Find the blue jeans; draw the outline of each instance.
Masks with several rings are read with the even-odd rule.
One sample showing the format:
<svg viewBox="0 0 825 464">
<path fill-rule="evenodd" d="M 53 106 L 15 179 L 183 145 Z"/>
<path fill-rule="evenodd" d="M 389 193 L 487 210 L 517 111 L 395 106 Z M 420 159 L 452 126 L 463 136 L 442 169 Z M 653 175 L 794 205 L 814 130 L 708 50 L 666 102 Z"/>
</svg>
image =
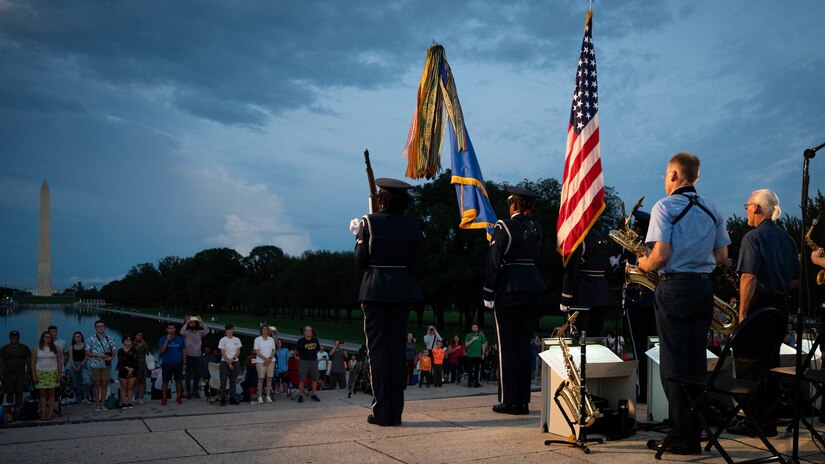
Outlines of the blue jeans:
<svg viewBox="0 0 825 464">
<path fill-rule="evenodd" d="M 71 374 L 73 391 L 77 402 L 79 402 L 90 397 L 90 388 L 92 384 L 90 370 L 87 364 L 83 364 L 81 368 L 81 362 L 73 362 L 70 371 Z M 80 367 L 80 371 L 74 370 L 78 367 Z"/>
</svg>

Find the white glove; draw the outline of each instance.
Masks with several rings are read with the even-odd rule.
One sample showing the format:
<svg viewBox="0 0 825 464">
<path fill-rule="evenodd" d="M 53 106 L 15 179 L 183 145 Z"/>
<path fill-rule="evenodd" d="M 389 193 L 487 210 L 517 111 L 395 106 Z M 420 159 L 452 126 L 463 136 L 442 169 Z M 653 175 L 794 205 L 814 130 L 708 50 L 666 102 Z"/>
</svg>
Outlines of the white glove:
<svg viewBox="0 0 825 464">
<path fill-rule="evenodd" d="M 494 301 L 487 300 L 483 300 L 485 308 L 492 309 L 494 308 Z"/>
<path fill-rule="evenodd" d="M 620 262 L 620 255 L 615 255 L 617 256 L 610 256 L 609 259 L 610 264 L 613 269 L 617 268 L 619 266 Z"/>
<path fill-rule="evenodd" d="M 570 310 L 569 306 L 562 304 L 560 304 L 560 309 L 561 311 L 566 313 L 567 312 Z"/>
<path fill-rule="evenodd" d="M 360 219 L 356 218 L 355 218 L 351 220 L 349 227 L 350 232 L 355 236 L 356 236 L 360 233 L 361 229 L 361 223 Z"/>
</svg>

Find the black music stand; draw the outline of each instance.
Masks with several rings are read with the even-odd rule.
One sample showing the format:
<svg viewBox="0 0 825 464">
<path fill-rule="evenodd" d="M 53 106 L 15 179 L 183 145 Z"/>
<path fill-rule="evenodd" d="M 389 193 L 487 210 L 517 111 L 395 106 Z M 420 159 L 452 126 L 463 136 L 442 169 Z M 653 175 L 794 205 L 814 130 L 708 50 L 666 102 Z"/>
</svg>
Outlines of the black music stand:
<svg viewBox="0 0 825 464">
<path fill-rule="evenodd" d="M 581 331 L 581 343 L 580 348 L 581 352 L 580 367 L 580 376 L 579 413 L 578 427 L 579 429 L 578 437 L 575 441 L 561 440 L 545 440 L 544 444 L 547 446 L 554 444 L 561 444 L 571 446 L 580 449 L 586 454 L 590 454 L 591 450 L 586 444 L 587 442 L 603 443 L 603 438 L 594 438 L 588 439 L 586 436 L 586 427 L 582 426 L 582 421 L 586 413 L 585 403 L 584 399 L 588 394 L 586 386 L 586 331 Z M 569 311 L 586 311 L 590 309 L 586 307 L 571 307 Z"/>
</svg>

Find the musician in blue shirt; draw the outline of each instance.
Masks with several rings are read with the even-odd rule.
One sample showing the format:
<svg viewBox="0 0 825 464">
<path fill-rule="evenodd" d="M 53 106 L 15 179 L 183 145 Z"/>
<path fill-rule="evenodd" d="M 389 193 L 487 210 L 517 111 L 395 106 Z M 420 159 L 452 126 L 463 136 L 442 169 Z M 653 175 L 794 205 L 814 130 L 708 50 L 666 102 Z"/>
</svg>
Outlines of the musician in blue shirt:
<svg viewBox="0 0 825 464">
<path fill-rule="evenodd" d="M 712 203 L 698 195 L 694 186 L 699 177 L 700 161 L 695 155 L 684 152 L 671 157 L 663 176 L 667 196 L 659 200 L 652 209 L 646 243 L 651 249 L 649 255 L 638 259 L 639 267 L 645 271 L 658 271 L 659 281 L 654 296 L 657 323 L 660 339 L 660 367 L 661 379 L 669 404 L 669 419 L 674 425 L 688 415 L 690 403 L 678 386 L 666 380 L 675 376 L 706 373 L 706 355 L 707 335 L 713 314 L 713 297 L 710 276 L 715 267 L 726 263 L 728 247 L 731 241 L 726 231 L 724 217 Z M 665 451 L 677 454 L 700 454 L 701 427 L 697 419 L 689 417 L 684 428 L 672 431 L 674 442 Z M 658 451 L 662 442 L 649 440 L 648 448 Z"/>
<path fill-rule="evenodd" d="M 778 196 L 769 189 L 754 191 L 744 206 L 747 213 L 748 224 L 754 228 L 745 234 L 741 243 L 737 269 L 740 274 L 739 316 L 740 322 L 757 309 L 768 307 L 778 308 L 788 319 L 789 309 L 786 298 L 789 290 L 798 286 L 800 275 L 796 244 L 791 237 L 773 221 L 782 215 Z M 780 396 L 778 381 L 760 378 L 763 366 L 745 361 L 748 353 L 741 350 L 734 353 L 736 378 L 764 382 L 753 405 L 756 418 L 767 437 L 777 435 L 775 410 L 767 417 L 765 408 L 771 403 L 771 399 Z M 755 430 L 747 423 L 741 423 L 727 428 L 730 433 L 742 435 L 755 435 Z M 778 350 L 768 362 L 768 368 L 779 367 L 779 354 Z M 784 334 L 778 330 L 776 343 Z"/>
</svg>

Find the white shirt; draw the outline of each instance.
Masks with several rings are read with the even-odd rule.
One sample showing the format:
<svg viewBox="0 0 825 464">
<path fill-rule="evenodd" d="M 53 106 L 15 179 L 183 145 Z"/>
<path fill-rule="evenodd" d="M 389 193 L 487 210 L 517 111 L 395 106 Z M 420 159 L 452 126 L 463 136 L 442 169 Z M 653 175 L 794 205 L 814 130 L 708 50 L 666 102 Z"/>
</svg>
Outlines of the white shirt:
<svg viewBox="0 0 825 464">
<path fill-rule="evenodd" d="M 275 349 L 275 343 L 273 338 L 268 336 L 266 340 L 261 336 L 254 338 L 253 349 L 258 351 L 259 356 L 254 357 L 254 363 L 263 363 L 265 359 L 268 359 L 272 357 Z"/>
<path fill-rule="evenodd" d="M 225 336 L 219 341 L 218 347 L 221 351 L 224 357 L 234 361 L 238 357 L 240 349 L 242 345 L 241 341 L 238 337 L 234 337 L 230 338 Z"/>
<path fill-rule="evenodd" d="M 319 371 L 325 371 L 327 366 L 327 361 L 329 358 L 328 354 L 326 351 L 320 352 L 320 350 L 317 354 L 318 366 Z"/>
</svg>

